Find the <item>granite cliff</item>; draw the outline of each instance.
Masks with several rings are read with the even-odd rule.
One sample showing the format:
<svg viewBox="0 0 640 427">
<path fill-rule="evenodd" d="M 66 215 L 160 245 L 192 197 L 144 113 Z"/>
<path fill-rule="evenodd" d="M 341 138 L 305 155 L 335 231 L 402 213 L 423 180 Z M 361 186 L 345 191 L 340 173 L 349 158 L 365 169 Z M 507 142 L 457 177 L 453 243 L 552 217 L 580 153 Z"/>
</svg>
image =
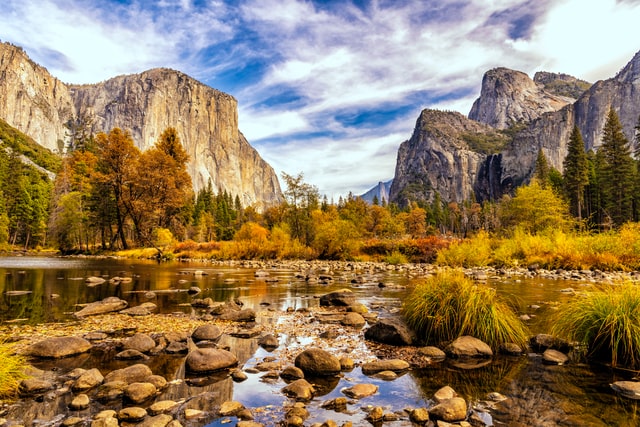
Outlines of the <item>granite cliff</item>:
<svg viewBox="0 0 640 427">
<path fill-rule="evenodd" d="M 214 189 L 221 189 L 239 197 L 244 206 L 254 205 L 259 208 L 283 199 L 277 176 L 272 167 L 263 160 L 238 129 L 237 101 L 231 96 L 211 88 L 178 71 L 166 69 L 154 69 L 138 74 L 116 77 L 101 83 L 89 85 L 68 85 L 51 76 L 47 70 L 31 61 L 22 49 L 3 42 L 0 46 L 0 115 L 11 125 L 32 137 L 42 145 L 52 150 L 59 150 L 66 137 L 64 123 L 72 117 L 88 116 L 92 119 L 92 132 L 108 131 L 116 126 L 130 131 L 137 146 L 143 150 L 152 146 L 165 128 L 174 126 L 191 159 L 188 168 L 195 190 L 205 188 L 210 179 Z"/>
<path fill-rule="evenodd" d="M 457 113 L 424 110 L 421 114 L 411 139 L 402 143 L 398 151 L 396 170 L 390 195 L 391 201 L 402 204 L 409 200 L 421 200 L 432 201 L 436 191 L 446 201 L 460 201 L 468 198 L 473 194 L 477 200 L 496 199 L 529 181 L 533 172 L 538 151 L 542 150 L 551 166 L 562 171 L 569 138 L 574 125 L 578 126 L 584 139 L 586 150 L 599 148 L 607 112 L 612 107 L 617 111 L 628 139 L 633 143 L 640 110 L 640 51 L 615 77 L 592 84 L 564 74 L 537 73 L 533 80 L 521 72 L 500 68 L 488 71 L 484 77 L 480 96 L 471 109 L 468 119 Z"/>
</svg>

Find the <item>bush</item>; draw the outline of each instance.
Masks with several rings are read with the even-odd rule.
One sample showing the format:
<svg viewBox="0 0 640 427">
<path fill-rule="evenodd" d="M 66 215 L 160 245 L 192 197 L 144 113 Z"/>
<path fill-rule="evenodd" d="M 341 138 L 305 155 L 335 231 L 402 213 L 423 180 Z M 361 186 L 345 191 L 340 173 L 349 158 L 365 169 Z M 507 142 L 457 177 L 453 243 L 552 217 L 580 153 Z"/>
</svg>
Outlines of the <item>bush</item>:
<svg viewBox="0 0 640 427">
<path fill-rule="evenodd" d="M 0 359 L 3 363 L 0 363 L 0 398 L 13 397 L 16 395 L 20 382 L 27 376 L 24 372 L 27 364 L 24 358 L 20 355 L 14 354 L 12 346 L 5 342 L 0 341 Z"/>
<path fill-rule="evenodd" d="M 491 261 L 492 248 L 491 247 L 491 240 L 486 232 L 480 232 L 478 235 L 471 239 L 456 242 L 441 250 L 437 253 L 436 263 L 454 267 L 476 267 L 488 265 Z"/>
<path fill-rule="evenodd" d="M 634 369 L 640 369 L 640 287 L 630 283 L 619 285 L 604 285 L 594 291 L 590 291 L 562 305 L 554 316 L 552 333 L 562 338 L 581 343 L 587 347 L 587 356 L 592 359 L 602 361 L 611 362 L 612 366 L 622 366 Z"/>
<path fill-rule="evenodd" d="M 528 334 L 524 325 L 509 306 L 498 298 L 494 289 L 484 285 L 477 284 L 458 271 L 449 271 L 436 275 L 417 285 L 403 306 L 403 314 L 408 325 L 422 338 L 428 343 L 433 344 L 449 341 L 464 335 L 473 336 L 483 341 L 496 350 L 502 343 L 515 343 L 524 348 L 526 347 Z"/>
<path fill-rule="evenodd" d="M 406 264 L 408 263 L 407 257 L 398 251 L 397 250 L 390 253 L 390 254 L 385 257 L 385 262 L 391 265 L 395 265 Z"/>
</svg>

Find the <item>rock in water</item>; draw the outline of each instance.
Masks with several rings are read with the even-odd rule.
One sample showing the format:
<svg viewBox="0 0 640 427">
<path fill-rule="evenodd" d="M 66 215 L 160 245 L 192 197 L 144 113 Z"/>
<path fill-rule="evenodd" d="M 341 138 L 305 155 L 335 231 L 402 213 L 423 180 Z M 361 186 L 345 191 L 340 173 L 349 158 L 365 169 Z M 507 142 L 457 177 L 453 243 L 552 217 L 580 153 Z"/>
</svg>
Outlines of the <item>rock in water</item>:
<svg viewBox="0 0 640 427">
<path fill-rule="evenodd" d="M 219 370 L 231 368 L 237 365 L 238 361 L 235 355 L 229 351 L 212 348 L 195 349 L 188 354 L 185 362 L 188 371 L 195 373 L 205 373 L 219 371 Z"/>
</svg>

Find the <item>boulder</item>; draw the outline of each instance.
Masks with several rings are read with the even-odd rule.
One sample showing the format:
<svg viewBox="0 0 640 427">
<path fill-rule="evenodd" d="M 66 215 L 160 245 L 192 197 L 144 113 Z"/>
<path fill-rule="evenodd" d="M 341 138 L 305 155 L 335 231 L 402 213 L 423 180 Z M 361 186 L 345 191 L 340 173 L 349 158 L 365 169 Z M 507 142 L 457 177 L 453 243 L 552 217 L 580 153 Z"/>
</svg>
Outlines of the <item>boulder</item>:
<svg viewBox="0 0 640 427">
<path fill-rule="evenodd" d="M 399 319 L 391 318 L 386 319 L 381 319 L 365 331 L 365 339 L 386 344 L 400 346 L 407 346 L 412 345 L 416 341 L 414 333 L 408 328 L 404 322 Z"/>
<path fill-rule="evenodd" d="M 532 350 L 539 353 L 543 353 L 547 349 L 551 348 L 565 352 L 570 351 L 570 345 L 565 341 L 551 335 L 547 334 L 538 334 L 530 338 L 530 344 Z"/>
<path fill-rule="evenodd" d="M 86 371 L 80 375 L 72 385 L 72 390 L 77 391 L 85 391 L 93 388 L 99 385 L 104 381 L 104 377 L 101 373 L 97 368 L 93 368 Z"/>
<path fill-rule="evenodd" d="M 274 349 L 278 347 L 279 346 L 279 342 L 277 337 L 276 337 L 272 334 L 267 334 L 259 339 L 257 344 L 266 349 Z"/>
<path fill-rule="evenodd" d="M 94 396 L 95 399 L 101 401 L 106 402 L 115 400 L 120 399 L 124 396 L 124 391 L 127 387 L 127 383 L 123 381 L 112 381 L 110 382 L 106 382 L 100 386 L 98 388 Z"/>
<path fill-rule="evenodd" d="M 159 414 L 159 415 L 148 417 L 141 422 L 135 425 L 137 427 L 169 427 L 174 420 L 172 416 L 168 414 Z"/>
<path fill-rule="evenodd" d="M 308 401 L 312 399 L 315 391 L 313 386 L 308 382 L 304 379 L 299 379 L 282 388 L 282 392 L 287 396 L 293 398 L 298 401 Z"/>
<path fill-rule="evenodd" d="M 73 315 L 78 318 L 120 311 L 126 308 L 128 304 L 126 301 L 121 299 L 117 297 L 109 297 L 100 301 L 94 302 L 87 305 L 77 312 L 76 311 Z"/>
<path fill-rule="evenodd" d="M 210 323 L 202 325 L 195 329 L 190 337 L 195 341 L 217 341 L 221 337 L 222 333 L 220 329 L 217 325 Z"/>
<path fill-rule="evenodd" d="M 339 359 L 326 351 L 318 348 L 311 348 L 299 353 L 295 360 L 295 366 L 301 369 L 306 375 L 313 376 L 323 376 L 336 375 L 341 372 L 341 367 Z"/>
<path fill-rule="evenodd" d="M 295 366 L 288 366 L 282 370 L 279 376 L 286 380 L 294 380 L 304 378 L 304 372 L 299 368 Z"/>
<path fill-rule="evenodd" d="M 357 328 L 362 328 L 366 323 L 366 321 L 362 315 L 358 313 L 354 312 L 349 312 L 342 318 L 341 323 L 342 325 Z"/>
<path fill-rule="evenodd" d="M 433 346 L 428 346 L 419 348 L 417 353 L 421 356 L 425 357 L 429 359 L 441 360 L 446 358 L 446 353 L 437 347 Z"/>
<path fill-rule="evenodd" d="M 147 365 L 141 364 L 137 364 L 113 371 L 105 376 L 105 383 L 117 381 L 121 381 L 127 384 L 135 382 L 142 382 L 148 377 L 153 374 L 151 370 Z"/>
<path fill-rule="evenodd" d="M 167 381 L 163 376 L 157 375 L 151 375 L 145 379 L 145 382 L 153 384 L 155 386 L 157 390 L 161 390 L 167 386 Z"/>
<path fill-rule="evenodd" d="M 204 373 L 217 371 L 233 367 L 237 365 L 238 361 L 234 354 L 226 350 L 211 348 L 195 349 L 189 353 L 186 358 L 186 367 L 188 371 L 195 373 Z"/>
<path fill-rule="evenodd" d="M 374 394 L 378 391 L 378 386 L 371 384 L 355 384 L 354 386 L 341 390 L 343 394 L 347 396 L 355 399 L 359 399 L 364 398 L 370 396 Z"/>
<path fill-rule="evenodd" d="M 138 407 L 127 407 L 122 409 L 118 412 L 117 416 L 120 421 L 134 423 L 142 421 L 147 415 L 147 411 L 145 409 Z"/>
<path fill-rule="evenodd" d="M 73 398 L 68 407 L 72 410 L 83 410 L 88 408 L 90 403 L 90 401 L 89 396 L 83 393 L 81 393 Z"/>
<path fill-rule="evenodd" d="M 241 403 L 237 401 L 226 401 L 222 403 L 222 404 L 217 414 L 223 417 L 231 416 L 235 416 L 241 411 L 245 409 L 245 406 Z"/>
<path fill-rule="evenodd" d="M 455 397 L 444 401 L 430 408 L 429 413 L 430 418 L 447 422 L 456 422 L 465 420 L 467 416 L 467 403 L 463 398 Z"/>
<path fill-rule="evenodd" d="M 152 404 L 147 410 L 148 414 L 153 416 L 165 413 L 169 413 L 173 410 L 178 407 L 178 403 L 172 400 L 162 400 Z"/>
<path fill-rule="evenodd" d="M 364 363 L 361 368 L 364 375 L 372 375 L 384 371 L 388 371 L 399 372 L 407 370 L 410 368 L 410 364 L 404 360 L 398 359 L 386 359 L 384 360 L 379 360 L 371 362 Z"/>
<path fill-rule="evenodd" d="M 474 337 L 468 336 L 462 336 L 454 340 L 450 345 L 446 347 L 445 352 L 448 355 L 452 357 L 474 357 L 485 358 L 492 357 L 493 353 L 490 347 L 482 341 Z"/>
<path fill-rule="evenodd" d="M 132 360 L 146 359 L 150 358 L 143 353 L 137 350 L 132 349 L 128 349 L 118 353 L 114 356 L 116 358 L 114 359 L 125 360 Z"/>
<path fill-rule="evenodd" d="M 414 423 L 418 425 L 422 425 L 426 424 L 429 420 L 429 413 L 427 409 L 425 408 L 418 408 L 410 411 L 410 420 Z"/>
<path fill-rule="evenodd" d="M 610 385 L 613 390 L 618 393 L 624 397 L 636 400 L 640 400 L 640 382 L 636 381 L 617 381 Z"/>
<path fill-rule="evenodd" d="M 549 364 L 553 364 L 562 365 L 569 361 L 569 357 L 565 354 L 559 351 L 552 349 L 546 349 L 543 354 L 543 362 Z"/>
<path fill-rule="evenodd" d="M 153 384 L 146 382 L 135 382 L 128 385 L 124 391 L 125 397 L 134 404 L 138 404 L 143 402 L 154 396 L 157 390 Z"/>
<path fill-rule="evenodd" d="M 523 353 L 523 349 L 518 345 L 514 343 L 503 343 L 500 347 L 499 351 L 503 354 L 515 356 L 522 355 Z"/>
<path fill-rule="evenodd" d="M 444 401 L 458 396 L 454 389 L 449 386 L 446 386 L 441 388 L 435 392 L 433 397 L 435 402 L 440 403 Z"/>
<path fill-rule="evenodd" d="M 43 393 L 50 390 L 54 388 L 53 384 L 49 381 L 35 378 L 28 378 L 23 380 L 22 380 L 19 386 L 19 391 L 21 396 L 32 396 L 38 394 Z"/>
<path fill-rule="evenodd" d="M 237 310 L 239 311 L 232 310 L 226 311 L 221 314 L 220 317 L 221 320 L 225 320 L 237 322 L 253 322 L 256 318 L 256 312 L 252 309 L 248 309 Z"/>
<path fill-rule="evenodd" d="M 156 344 L 154 340 L 148 335 L 140 333 L 138 333 L 124 340 L 123 346 L 125 350 L 136 350 L 142 353 L 146 353 L 150 351 L 155 348 Z"/>
<path fill-rule="evenodd" d="M 343 289 L 338 291 L 332 292 L 321 296 L 319 302 L 321 306 L 335 306 L 346 307 L 351 306 L 356 304 L 356 298 L 352 291 L 347 289 Z"/>
<path fill-rule="evenodd" d="M 31 345 L 26 349 L 25 353 L 30 356 L 46 358 L 60 358 L 83 353 L 88 351 L 92 348 L 92 344 L 83 338 L 70 336 L 71 337 L 54 337 L 43 340 Z"/>
</svg>

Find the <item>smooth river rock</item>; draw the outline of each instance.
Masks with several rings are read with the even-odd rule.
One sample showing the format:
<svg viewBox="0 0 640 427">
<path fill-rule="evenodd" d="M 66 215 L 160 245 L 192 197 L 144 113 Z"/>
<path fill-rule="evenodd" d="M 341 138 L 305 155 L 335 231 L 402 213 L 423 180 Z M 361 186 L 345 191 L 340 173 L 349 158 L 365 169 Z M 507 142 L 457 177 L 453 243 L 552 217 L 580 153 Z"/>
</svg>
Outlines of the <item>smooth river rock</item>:
<svg viewBox="0 0 640 427">
<path fill-rule="evenodd" d="M 237 365 L 238 361 L 234 354 L 226 350 L 211 348 L 195 349 L 189 353 L 186 358 L 186 367 L 188 371 L 195 373 L 203 373 L 212 372 L 233 367 Z"/>
<path fill-rule="evenodd" d="M 477 338 L 469 336 L 462 336 L 453 341 L 450 345 L 446 347 L 445 352 L 447 354 L 451 357 L 474 357 L 487 358 L 493 356 L 493 352 L 487 344 Z"/>
<path fill-rule="evenodd" d="M 299 353 L 295 360 L 295 366 L 301 369 L 306 375 L 313 376 L 325 376 L 336 375 L 341 372 L 341 367 L 339 359 L 326 351 L 318 348 L 311 348 Z"/>
<path fill-rule="evenodd" d="M 404 360 L 398 359 L 386 359 L 384 360 L 380 360 L 364 363 L 361 367 L 362 373 L 365 375 L 373 375 L 380 372 L 387 371 L 399 372 L 407 370 L 410 368 L 410 364 Z"/>
<path fill-rule="evenodd" d="M 116 312 L 122 310 L 126 308 L 128 304 L 126 301 L 121 299 L 117 297 L 109 297 L 100 301 L 94 302 L 87 305 L 79 311 L 74 313 L 73 316 L 79 318 L 96 315 L 104 314 L 112 312 Z"/>
<path fill-rule="evenodd" d="M 36 357 L 49 358 L 60 358 L 83 353 L 88 351 L 92 348 L 92 344 L 83 338 L 70 336 L 71 337 L 54 337 L 43 340 L 29 346 L 25 351 L 27 355 Z"/>
<path fill-rule="evenodd" d="M 402 320 L 394 318 L 389 318 L 387 319 L 381 319 L 365 331 L 365 339 L 386 344 L 400 346 L 406 346 L 413 345 L 416 340 L 415 333 L 410 330 Z"/>
</svg>

